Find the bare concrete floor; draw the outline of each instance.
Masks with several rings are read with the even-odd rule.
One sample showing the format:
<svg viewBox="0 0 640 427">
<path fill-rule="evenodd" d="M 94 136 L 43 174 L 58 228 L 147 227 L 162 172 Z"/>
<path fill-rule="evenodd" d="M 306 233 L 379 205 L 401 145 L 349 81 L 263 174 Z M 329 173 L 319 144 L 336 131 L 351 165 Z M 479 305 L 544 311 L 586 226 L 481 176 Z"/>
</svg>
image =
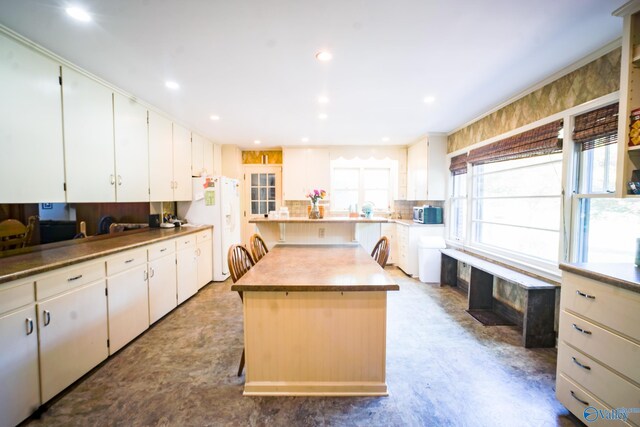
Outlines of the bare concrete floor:
<svg viewBox="0 0 640 427">
<path fill-rule="evenodd" d="M 400 270 L 388 266 L 387 271 L 399 281 L 401 291 L 389 293 L 387 375 L 390 396 L 380 398 L 242 397 L 243 378 L 236 375 L 242 348 L 242 306 L 237 294 L 230 291 L 230 282 L 210 284 L 190 300 L 158 322 L 149 330 L 59 397 L 39 419 L 28 420 L 27 424 L 59 426 L 121 425 L 126 426 L 218 426 L 222 425 L 319 426 L 566 426 L 581 425 L 554 397 L 556 349 L 526 349 L 519 346 L 520 335 L 516 328 L 504 326 L 484 327 L 465 312 L 466 296 L 455 289 L 422 284 L 405 276 Z"/>
</svg>

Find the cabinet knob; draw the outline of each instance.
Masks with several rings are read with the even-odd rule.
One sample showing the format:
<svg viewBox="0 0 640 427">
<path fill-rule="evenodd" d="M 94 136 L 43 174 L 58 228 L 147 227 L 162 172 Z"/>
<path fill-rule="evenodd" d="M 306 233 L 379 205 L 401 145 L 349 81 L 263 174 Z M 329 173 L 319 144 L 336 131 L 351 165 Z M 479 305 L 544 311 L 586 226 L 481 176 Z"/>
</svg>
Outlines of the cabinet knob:
<svg viewBox="0 0 640 427">
<path fill-rule="evenodd" d="M 118 175 L 118 185 L 121 186 L 122 184 L 122 179 L 121 175 Z"/>
<path fill-rule="evenodd" d="M 110 176 L 110 184 L 113 185 L 115 184 L 115 177 L 112 173 Z"/>
</svg>

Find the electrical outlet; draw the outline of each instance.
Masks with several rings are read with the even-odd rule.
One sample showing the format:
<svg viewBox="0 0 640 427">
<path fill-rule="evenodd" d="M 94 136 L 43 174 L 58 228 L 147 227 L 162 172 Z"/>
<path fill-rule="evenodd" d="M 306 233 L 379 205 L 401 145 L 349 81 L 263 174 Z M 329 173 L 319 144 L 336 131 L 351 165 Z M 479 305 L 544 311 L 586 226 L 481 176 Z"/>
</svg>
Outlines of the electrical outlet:
<svg viewBox="0 0 640 427">
<path fill-rule="evenodd" d="M 318 231 L 318 237 L 320 238 L 324 238 L 325 236 L 325 228 L 319 228 Z"/>
</svg>

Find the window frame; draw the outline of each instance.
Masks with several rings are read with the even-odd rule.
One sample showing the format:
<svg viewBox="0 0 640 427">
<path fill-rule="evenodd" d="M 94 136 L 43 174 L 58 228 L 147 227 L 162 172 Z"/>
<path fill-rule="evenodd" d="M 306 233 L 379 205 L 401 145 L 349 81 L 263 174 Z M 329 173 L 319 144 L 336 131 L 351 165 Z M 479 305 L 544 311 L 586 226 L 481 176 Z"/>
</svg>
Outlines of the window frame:
<svg viewBox="0 0 640 427">
<path fill-rule="evenodd" d="M 331 213 L 344 214 L 349 213 L 348 209 L 336 209 L 333 203 L 333 195 L 335 191 L 347 191 L 347 189 L 335 189 L 333 179 L 334 171 L 338 169 L 358 169 L 358 184 L 357 188 L 358 196 L 358 212 L 362 209 L 363 204 L 366 202 L 365 197 L 366 186 L 364 180 L 364 174 L 365 170 L 386 170 L 389 175 L 387 192 L 388 206 L 382 209 L 376 206 L 373 213 L 380 214 L 388 214 L 393 210 L 394 196 L 397 192 L 397 161 L 389 159 L 380 160 L 376 159 L 362 160 L 364 159 L 353 159 L 349 160 L 342 158 L 331 161 L 330 174 L 330 189 L 329 208 Z"/>
</svg>

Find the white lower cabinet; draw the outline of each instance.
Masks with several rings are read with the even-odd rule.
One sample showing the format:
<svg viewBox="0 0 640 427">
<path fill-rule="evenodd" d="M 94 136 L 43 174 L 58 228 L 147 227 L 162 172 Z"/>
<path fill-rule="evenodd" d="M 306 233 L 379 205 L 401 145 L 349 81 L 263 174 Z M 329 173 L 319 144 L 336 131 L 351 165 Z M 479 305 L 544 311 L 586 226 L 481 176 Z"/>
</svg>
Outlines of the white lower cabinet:
<svg viewBox="0 0 640 427">
<path fill-rule="evenodd" d="M 105 281 L 103 279 L 37 303 L 40 346 L 40 367 L 42 403 L 46 402 L 108 357 L 107 340 L 107 319 L 105 291 Z"/>
<path fill-rule="evenodd" d="M 36 325 L 36 314 L 33 296 L 33 282 L 20 286 L 24 289 L 9 289 L 0 293 L 0 299 L 6 301 L 9 294 L 17 292 L 28 293 L 30 288 L 30 303 L 25 307 L 5 313 L 4 309 L 9 307 L 0 308 L 0 415 L 0 427 L 8 427 L 16 425 L 33 413 L 40 405 L 39 381 L 38 372 L 38 343 Z"/>
<path fill-rule="evenodd" d="M 398 257 L 398 249 L 396 227 L 396 223 L 381 223 L 381 236 L 385 236 L 388 238 L 389 242 L 390 249 L 387 264 L 396 264 Z"/>
<path fill-rule="evenodd" d="M 177 294 L 178 304 L 180 304 L 195 294 L 199 289 L 197 276 L 198 272 L 197 260 L 196 241 L 195 235 L 188 236 L 176 239 L 177 278 Z"/>
<path fill-rule="evenodd" d="M 116 257 L 107 260 L 108 317 L 109 327 L 109 353 L 113 354 L 149 327 L 149 298 L 147 282 L 147 253 L 145 249 L 126 252 Z M 112 276 L 111 270 L 115 272 Z"/>
<path fill-rule="evenodd" d="M 197 264 L 197 273 L 198 289 L 203 287 L 213 280 L 213 257 L 212 234 L 210 230 L 199 232 L 196 236 L 197 248 L 196 246 Z"/>
<path fill-rule="evenodd" d="M 177 306 L 177 272 L 175 248 L 175 240 L 162 242 L 149 247 L 148 252 L 149 261 L 148 267 L 149 311 L 149 320 L 151 324 L 163 317 Z"/>
</svg>

